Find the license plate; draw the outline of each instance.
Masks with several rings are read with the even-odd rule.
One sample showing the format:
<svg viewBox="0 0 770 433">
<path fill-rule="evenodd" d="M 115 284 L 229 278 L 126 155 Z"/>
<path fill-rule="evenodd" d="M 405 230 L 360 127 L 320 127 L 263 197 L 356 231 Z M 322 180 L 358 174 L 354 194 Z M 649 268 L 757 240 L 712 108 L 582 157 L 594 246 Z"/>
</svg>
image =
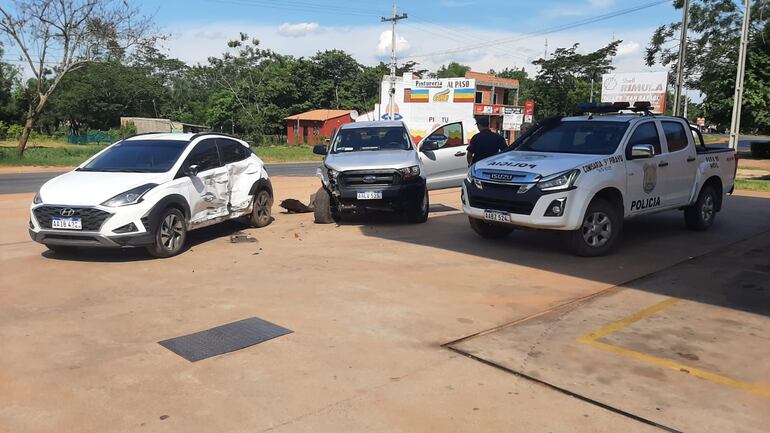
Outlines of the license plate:
<svg viewBox="0 0 770 433">
<path fill-rule="evenodd" d="M 383 196 L 381 191 L 367 191 L 363 192 L 357 192 L 357 199 L 362 200 L 375 200 L 382 199 Z"/>
<path fill-rule="evenodd" d="M 51 227 L 55 229 L 76 230 L 82 230 L 82 223 L 80 218 L 53 218 Z"/>
<path fill-rule="evenodd" d="M 504 222 L 511 223 L 511 216 L 509 212 L 498 211 L 494 210 L 484 210 L 484 219 L 497 222 Z"/>
</svg>

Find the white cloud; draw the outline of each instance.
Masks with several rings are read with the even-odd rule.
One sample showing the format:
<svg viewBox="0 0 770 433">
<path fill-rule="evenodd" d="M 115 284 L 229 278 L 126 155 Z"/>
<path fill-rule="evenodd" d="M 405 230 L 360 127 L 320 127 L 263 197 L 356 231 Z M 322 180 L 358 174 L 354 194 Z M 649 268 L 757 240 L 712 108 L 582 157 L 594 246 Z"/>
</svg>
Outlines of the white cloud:
<svg viewBox="0 0 770 433">
<path fill-rule="evenodd" d="M 296 38 L 299 37 L 304 37 L 310 34 L 319 33 L 323 31 L 318 23 L 314 22 L 303 22 L 294 24 L 286 23 L 281 24 L 278 28 L 278 34 L 283 36 Z"/>
<path fill-rule="evenodd" d="M 380 34 L 379 41 L 377 45 L 377 51 L 380 55 L 390 53 L 392 47 L 392 30 L 385 30 Z M 402 53 L 408 51 L 411 47 L 410 43 L 404 37 L 397 34 L 396 37 L 397 37 L 396 46 L 397 52 Z"/>
<path fill-rule="evenodd" d="M 636 53 L 640 51 L 641 45 L 640 43 L 633 41 L 629 41 L 620 44 L 617 51 L 617 56 L 619 57 L 628 56 Z"/>
</svg>

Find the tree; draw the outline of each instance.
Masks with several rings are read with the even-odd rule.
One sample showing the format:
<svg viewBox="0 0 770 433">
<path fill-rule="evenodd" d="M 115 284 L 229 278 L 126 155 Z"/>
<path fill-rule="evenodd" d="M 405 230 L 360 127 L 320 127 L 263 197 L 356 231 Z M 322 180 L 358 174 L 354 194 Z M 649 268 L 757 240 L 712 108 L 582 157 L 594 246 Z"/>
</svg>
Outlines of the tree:
<svg viewBox="0 0 770 433">
<path fill-rule="evenodd" d="M 743 12 L 735 0 L 692 0 L 690 7 L 686 62 L 684 66 L 685 85 L 689 88 L 698 90 L 704 95 L 703 108 L 710 123 L 714 123 L 724 130 L 730 123 Z M 770 133 L 770 1 L 754 1 L 752 6 L 741 125 L 745 130 Z M 670 78 L 676 76 L 678 59 L 678 40 L 682 23 L 676 22 L 658 28 L 653 34 L 647 49 L 646 62 L 650 66 L 658 64 L 671 68 Z M 674 6 L 679 9 L 683 7 L 683 0 L 674 0 Z"/>
<path fill-rule="evenodd" d="M 436 74 L 436 78 L 445 78 L 464 77 L 467 72 L 471 70 L 471 67 L 453 61 L 447 65 L 443 65 L 437 70 Z"/>
<path fill-rule="evenodd" d="M 19 73 L 18 68 L 10 64 L 0 61 L 0 121 L 7 123 L 17 121 L 16 117 L 14 99 L 14 90 L 19 84 Z M 4 51 L 2 45 L 0 45 L 0 58 L 4 58 Z"/>
<path fill-rule="evenodd" d="M 151 44 L 154 38 L 148 37 L 151 23 L 125 0 L 15 0 L 12 8 L 6 5 L 0 6 L 0 30 L 21 52 L 21 57 L 27 64 L 33 76 L 34 93 L 25 116 L 24 129 L 18 143 L 18 155 L 22 155 L 35 122 L 43 112 L 49 99 L 65 76 L 81 68 L 89 62 L 121 59 L 129 48 L 141 42 Z"/>
<path fill-rule="evenodd" d="M 612 65 L 612 58 L 617 54 L 617 48 L 623 41 L 617 40 L 598 50 L 583 55 L 577 52 L 579 44 L 575 44 L 569 48 L 557 48 L 549 59 L 538 59 L 532 63 L 540 68 L 534 87 L 535 99 L 539 107 L 538 112 L 540 116 L 565 115 L 574 113 L 577 103 L 588 101 L 591 92 L 590 81 L 614 69 Z"/>
</svg>

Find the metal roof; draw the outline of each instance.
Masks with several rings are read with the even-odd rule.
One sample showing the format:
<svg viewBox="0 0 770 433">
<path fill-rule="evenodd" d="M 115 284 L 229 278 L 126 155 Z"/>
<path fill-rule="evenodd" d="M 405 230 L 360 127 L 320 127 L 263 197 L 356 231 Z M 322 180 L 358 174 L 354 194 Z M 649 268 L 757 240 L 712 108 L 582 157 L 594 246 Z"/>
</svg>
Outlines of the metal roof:
<svg viewBox="0 0 770 433">
<path fill-rule="evenodd" d="M 354 112 L 354 110 L 340 110 L 322 109 L 318 109 L 290 116 L 284 118 L 284 120 L 293 120 L 324 121 L 344 116 L 350 114 Z"/>
</svg>

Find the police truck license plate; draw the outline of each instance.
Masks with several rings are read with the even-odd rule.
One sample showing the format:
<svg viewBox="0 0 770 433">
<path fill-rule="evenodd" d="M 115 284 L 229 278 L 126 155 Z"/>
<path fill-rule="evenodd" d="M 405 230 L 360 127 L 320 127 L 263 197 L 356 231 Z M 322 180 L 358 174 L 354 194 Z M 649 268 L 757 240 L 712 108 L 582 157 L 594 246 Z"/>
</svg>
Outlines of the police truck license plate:
<svg viewBox="0 0 770 433">
<path fill-rule="evenodd" d="M 371 200 L 382 199 L 382 192 L 380 191 L 367 191 L 363 192 L 357 192 L 357 199 L 362 200 Z"/>
<path fill-rule="evenodd" d="M 511 217 L 510 213 L 501 211 L 489 210 L 484 210 L 484 219 L 497 222 L 506 222 L 511 223 Z"/>
<path fill-rule="evenodd" d="M 82 230 L 82 223 L 80 218 L 52 218 L 52 228 L 55 229 L 80 230 Z"/>
</svg>

